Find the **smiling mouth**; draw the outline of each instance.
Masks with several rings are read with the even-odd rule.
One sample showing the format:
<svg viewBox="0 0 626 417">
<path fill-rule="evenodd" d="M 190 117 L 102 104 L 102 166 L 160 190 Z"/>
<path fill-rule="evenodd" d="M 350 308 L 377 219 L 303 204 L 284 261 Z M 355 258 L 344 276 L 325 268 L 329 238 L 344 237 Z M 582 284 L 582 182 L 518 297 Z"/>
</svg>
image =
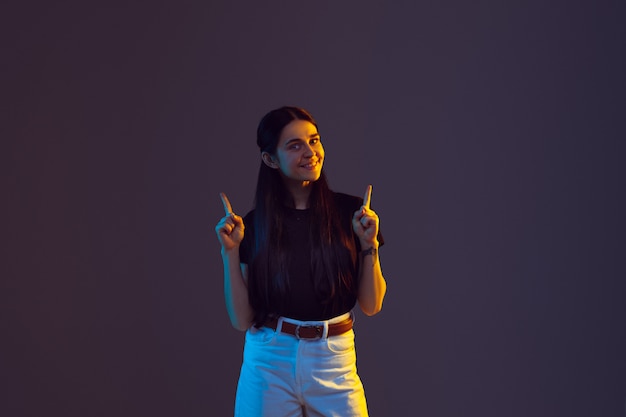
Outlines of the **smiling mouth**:
<svg viewBox="0 0 626 417">
<path fill-rule="evenodd" d="M 301 165 L 301 167 L 309 169 L 315 168 L 318 164 L 319 166 L 319 161 L 315 161 L 315 162 L 308 163 L 303 165 Z"/>
</svg>

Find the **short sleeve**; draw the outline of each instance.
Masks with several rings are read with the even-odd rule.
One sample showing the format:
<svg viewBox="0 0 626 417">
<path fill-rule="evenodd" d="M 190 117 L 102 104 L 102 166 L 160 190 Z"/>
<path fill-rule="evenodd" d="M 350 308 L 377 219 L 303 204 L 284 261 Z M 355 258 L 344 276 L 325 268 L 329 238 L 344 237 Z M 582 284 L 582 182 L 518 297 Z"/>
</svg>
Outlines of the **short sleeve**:
<svg viewBox="0 0 626 417">
<path fill-rule="evenodd" d="M 359 240 L 354 233 L 352 229 L 352 219 L 354 214 L 363 204 L 363 198 L 342 193 L 335 193 L 337 205 L 341 215 L 344 220 L 346 225 L 349 225 L 348 233 L 353 235 L 355 242 L 357 246 L 357 250 L 361 251 Z M 379 242 L 379 247 L 384 245 L 385 241 L 382 233 L 380 227 L 379 228 L 377 238 Z"/>
<path fill-rule="evenodd" d="M 251 260 L 253 250 L 254 240 L 254 217 L 253 210 L 247 214 L 243 218 L 245 230 L 243 240 L 240 245 L 239 250 L 240 263 L 249 264 Z"/>
</svg>

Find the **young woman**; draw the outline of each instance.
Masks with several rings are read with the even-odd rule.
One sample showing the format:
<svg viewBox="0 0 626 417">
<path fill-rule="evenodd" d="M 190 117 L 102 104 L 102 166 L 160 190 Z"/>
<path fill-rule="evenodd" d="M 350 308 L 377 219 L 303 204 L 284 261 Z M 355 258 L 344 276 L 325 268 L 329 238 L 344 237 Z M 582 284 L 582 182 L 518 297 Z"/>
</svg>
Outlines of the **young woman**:
<svg viewBox="0 0 626 417">
<path fill-rule="evenodd" d="M 377 214 L 370 208 L 371 184 L 367 189 L 363 199 L 330 190 L 322 169 L 325 155 L 316 123 L 308 111 L 295 107 L 282 107 L 271 111 L 262 118 L 257 129 L 257 141 L 261 154 L 254 209 L 242 217 L 234 213 L 226 194 L 220 194 L 226 214 L 216 226 L 224 267 L 224 285 L 226 305 L 231 322 L 235 328 L 246 332 L 243 359 L 235 402 L 235 417 L 265 416 L 368 416 L 363 387 L 356 370 L 352 311 L 356 304 L 370 317 L 381 310 L 386 287 L 378 256 L 378 247 L 383 244 Z"/>
</svg>

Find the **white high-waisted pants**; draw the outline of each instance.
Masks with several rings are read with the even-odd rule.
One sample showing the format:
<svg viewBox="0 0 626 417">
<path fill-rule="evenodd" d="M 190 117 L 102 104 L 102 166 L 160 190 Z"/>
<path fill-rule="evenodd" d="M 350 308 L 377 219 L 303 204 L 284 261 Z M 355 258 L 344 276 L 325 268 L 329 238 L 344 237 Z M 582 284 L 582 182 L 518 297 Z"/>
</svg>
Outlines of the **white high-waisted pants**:
<svg viewBox="0 0 626 417">
<path fill-rule="evenodd" d="M 252 327 L 246 332 L 242 366 L 238 383 L 235 404 L 235 417 L 331 417 L 368 416 L 366 401 L 363 386 L 357 373 L 353 329 L 341 335 L 326 337 L 328 324 L 342 321 L 349 317 L 350 313 L 326 321 L 316 322 L 306 322 L 280 317 L 278 323 L 279 330 L 283 320 L 302 325 L 324 325 L 323 338 L 314 340 L 298 339 L 293 336 L 265 327 L 259 329 Z"/>
</svg>

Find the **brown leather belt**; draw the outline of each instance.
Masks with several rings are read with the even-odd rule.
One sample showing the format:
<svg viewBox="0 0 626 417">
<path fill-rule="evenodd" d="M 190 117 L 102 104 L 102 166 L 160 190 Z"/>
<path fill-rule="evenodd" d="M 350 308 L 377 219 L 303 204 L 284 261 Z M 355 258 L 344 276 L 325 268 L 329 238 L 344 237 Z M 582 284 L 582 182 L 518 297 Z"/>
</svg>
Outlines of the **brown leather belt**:
<svg viewBox="0 0 626 417">
<path fill-rule="evenodd" d="M 280 329 L 281 332 L 294 336 L 299 339 L 320 339 L 323 335 L 324 325 L 298 325 L 284 320 Z M 342 334 L 352 329 L 353 323 L 352 317 L 347 318 L 347 319 L 337 323 L 328 324 L 328 337 Z M 277 329 L 278 319 L 271 319 L 264 325 L 275 330 Z"/>
</svg>

